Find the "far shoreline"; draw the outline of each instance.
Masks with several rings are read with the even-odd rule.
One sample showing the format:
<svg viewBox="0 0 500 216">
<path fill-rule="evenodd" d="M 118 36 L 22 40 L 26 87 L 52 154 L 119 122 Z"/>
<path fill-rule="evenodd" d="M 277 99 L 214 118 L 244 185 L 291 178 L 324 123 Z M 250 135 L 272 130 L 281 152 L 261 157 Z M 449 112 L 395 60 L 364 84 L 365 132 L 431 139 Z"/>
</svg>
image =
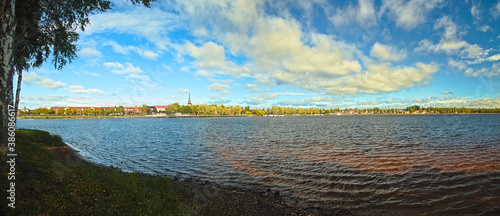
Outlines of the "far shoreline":
<svg viewBox="0 0 500 216">
<path fill-rule="evenodd" d="M 133 118 L 215 118 L 250 117 L 276 117 L 278 116 L 273 116 L 241 115 L 211 115 L 205 116 L 197 115 L 199 116 L 189 115 L 174 116 L 164 115 L 139 115 L 117 116 L 57 116 L 53 115 L 39 116 L 34 116 L 18 116 L 17 119 L 110 119 Z M 426 116 L 431 115 L 433 116 L 450 115 L 496 115 L 500 114 L 500 113 L 461 113 L 425 114 L 403 114 L 388 113 L 384 114 L 354 114 L 332 115 L 329 114 L 325 115 L 300 115 L 296 116 L 290 115 L 279 116 L 282 117 L 328 117 L 351 116 Z"/>
</svg>

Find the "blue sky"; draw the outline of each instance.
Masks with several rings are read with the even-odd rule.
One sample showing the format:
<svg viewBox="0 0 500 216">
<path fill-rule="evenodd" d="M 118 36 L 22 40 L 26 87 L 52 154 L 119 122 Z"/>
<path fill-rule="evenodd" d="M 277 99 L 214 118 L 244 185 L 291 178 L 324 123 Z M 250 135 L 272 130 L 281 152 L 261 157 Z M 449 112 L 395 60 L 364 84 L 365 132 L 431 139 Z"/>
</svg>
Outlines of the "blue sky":
<svg viewBox="0 0 500 216">
<path fill-rule="evenodd" d="M 124 0 L 118 0 L 112 10 L 105 13 L 92 15 L 90 25 L 80 34 L 78 59 L 58 72 L 48 61 L 43 67 L 24 74 L 20 107 L 33 108 L 64 105 L 74 106 L 165 105 L 176 102 L 186 105 L 189 89 L 193 104 L 211 104 L 240 105 L 260 108 L 273 106 L 335 108 L 394 107 L 403 108 L 412 105 L 448 107 L 500 107 L 500 4 L 499 0 L 467 1 L 422 0 L 296 1 L 191 0 L 179 1 L 157 1 L 150 8 L 140 7 Z"/>
</svg>

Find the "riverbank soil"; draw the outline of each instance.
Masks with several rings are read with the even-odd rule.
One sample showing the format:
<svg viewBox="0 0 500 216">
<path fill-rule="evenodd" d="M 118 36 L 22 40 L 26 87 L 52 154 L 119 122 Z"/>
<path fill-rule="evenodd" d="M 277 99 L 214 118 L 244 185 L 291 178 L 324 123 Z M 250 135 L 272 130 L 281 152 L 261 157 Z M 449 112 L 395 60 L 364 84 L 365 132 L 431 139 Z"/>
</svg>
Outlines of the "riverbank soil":
<svg viewBox="0 0 500 216">
<path fill-rule="evenodd" d="M 286 199 L 274 193 L 236 189 L 224 188 L 208 183 L 196 183 L 192 181 L 181 181 L 165 177 L 154 176 L 138 173 L 125 173 L 116 168 L 96 165 L 83 160 L 74 150 L 65 145 L 60 137 L 51 135 L 45 131 L 16 129 L 16 145 L 18 155 L 16 159 L 16 179 L 8 182 L 5 171 L 0 184 L 5 187 L 12 182 L 15 182 L 15 208 L 8 207 L 9 200 L 5 199 L 1 201 L 0 215 L 347 215 L 349 213 L 341 210 L 294 206 L 288 205 Z M 9 196 L 4 188 L 2 193 L 5 198 Z"/>
</svg>

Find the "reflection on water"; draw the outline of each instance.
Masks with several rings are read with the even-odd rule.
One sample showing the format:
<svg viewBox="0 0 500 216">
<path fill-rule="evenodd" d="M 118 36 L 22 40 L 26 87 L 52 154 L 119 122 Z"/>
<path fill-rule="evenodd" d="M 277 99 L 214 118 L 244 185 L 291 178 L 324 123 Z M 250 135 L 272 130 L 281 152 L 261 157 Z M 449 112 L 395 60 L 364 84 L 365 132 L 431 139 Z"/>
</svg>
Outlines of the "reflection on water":
<svg viewBox="0 0 500 216">
<path fill-rule="evenodd" d="M 212 181 L 224 185 L 280 190 L 283 195 L 305 199 L 302 204 L 339 207 L 363 214 L 408 214 L 441 215 L 470 214 L 495 215 L 500 213 L 500 139 L 498 135 L 500 128 L 500 115 L 439 115 L 435 116 L 351 116 L 260 118 L 200 118 L 178 119 L 100 119 L 78 120 L 19 120 L 18 126 L 22 128 L 33 128 L 45 130 L 61 135 L 65 141 L 79 150 L 82 155 L 95 162 L 119 167 L 127 171 L 136 171 Z"/>
</svg>

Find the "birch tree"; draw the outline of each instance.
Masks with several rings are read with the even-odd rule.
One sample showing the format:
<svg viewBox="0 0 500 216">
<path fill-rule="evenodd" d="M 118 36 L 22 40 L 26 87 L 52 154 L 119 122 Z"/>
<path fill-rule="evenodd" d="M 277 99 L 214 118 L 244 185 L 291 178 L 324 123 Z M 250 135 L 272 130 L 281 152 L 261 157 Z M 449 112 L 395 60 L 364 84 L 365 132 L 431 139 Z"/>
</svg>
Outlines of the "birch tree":
<svg viewBox="0 0 500 216">
<path fill-rule="evenodd" d="M 1 152 L 4 156 L 7 141 L 8 117 L 8 109 L 14 107 L 13 80 L 16 70 L 18 74 L 18 89 L 16 101 L 19 99 L 22 76 L 22 71 L 34 67 L 39 67 L 50 57 L 55 68 L 60 69 L 74 59 L 78 50 L 76 43 L 79 37 L 77 30 L 85 30 L 86 25 L 90 22 L 89 15 L 99 12 L 104 12 L 110 9 L 113 4 L 108 0 L 1 0 L 0 5 L 0 75 L 0 134 Z M 134 4 L 142 4 L 148 7 L 153 0 L 129 0 Z"/>
</svg>

